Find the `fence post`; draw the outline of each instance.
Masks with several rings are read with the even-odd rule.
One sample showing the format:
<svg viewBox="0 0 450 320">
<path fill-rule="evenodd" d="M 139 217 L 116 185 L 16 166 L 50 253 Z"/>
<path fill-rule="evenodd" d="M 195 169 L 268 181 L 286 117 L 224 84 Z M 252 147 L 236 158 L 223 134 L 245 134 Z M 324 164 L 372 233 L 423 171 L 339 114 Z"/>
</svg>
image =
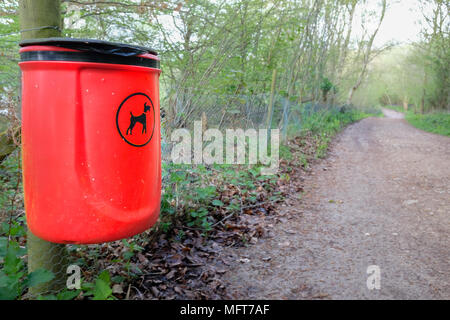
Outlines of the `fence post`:
<svg viewBox="0 0 450 320">
<path fill-rule="evenodd" d="M 269 136 L 270 138 L 270 133 L 272 122 L 273 111 L 274 95 L 276 80 L 277 71 L 275 68 L 273 71 L 272 77 L 271 90 L 269 102 L 268 106 L 267 119 L 267 128 L 269 131 Z"/>
<path fill-rule="evenodd" d="M 282 118 L 280 122 L 282 123 L 282 137 L 281 141 L 283 142 L 286 141 L 287 135 L 287 131 L 289 119 L 290 99 L 289 101 L 290 97 L 289 94 L 285 101 L 283 109 L 283 113 Z"/>
</svg>

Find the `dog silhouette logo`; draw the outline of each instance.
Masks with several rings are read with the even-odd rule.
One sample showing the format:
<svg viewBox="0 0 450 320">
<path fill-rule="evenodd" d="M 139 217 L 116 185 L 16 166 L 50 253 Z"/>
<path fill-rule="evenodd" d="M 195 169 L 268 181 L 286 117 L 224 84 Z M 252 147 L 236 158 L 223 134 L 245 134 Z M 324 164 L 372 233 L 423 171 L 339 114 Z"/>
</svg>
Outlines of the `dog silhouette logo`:
<svg viewBox="0 0 450 320">
<path fill-rule="evenodd" d="M 148 144 L 152 138 L 155 125 L 155 110 L 152 101 L 148 95 L 138 92 L 139 93 L 134 93 L 125 98 L 121 103 L 116 114 L 116 123 L 117 129 L 122 139 L 127 143 L 135 147 L 142 147 Z"/>
<path fill-rule="evenodd" d="M 127 128 L 126 135 L 128 135 L 128 134 L 132 135 L 132 131 L 136 123 L 138 123 L 138 122 L 142 124 L 142 134 L 147 133 L 146 125 L 147 127 L 146 113 L 150 110 L 150 106 L 147 105 L 147 103 L 144 103 L 144 111 L 141 115 L 137 116 L 132 115 L 132 111 L 130 111 L 130 115 L 131 115 L 129 127 Z"/>
</svg>

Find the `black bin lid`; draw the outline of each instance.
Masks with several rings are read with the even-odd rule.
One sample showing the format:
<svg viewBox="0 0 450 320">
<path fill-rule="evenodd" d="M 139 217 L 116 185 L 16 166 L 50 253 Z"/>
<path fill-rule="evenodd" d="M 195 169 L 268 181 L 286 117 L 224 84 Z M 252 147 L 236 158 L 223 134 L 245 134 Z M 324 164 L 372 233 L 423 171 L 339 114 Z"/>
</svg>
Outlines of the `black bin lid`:
<svg viewBox="0 0 450 320">
<path fill-rule="evenodd" d="M 144 57 L 138 56 L 144 54 L 151 54 L 156 56 L 157 52 L 150 48 L 134 45 L 124 44 L 92 39 L 58 38 L 42 38 L 38 39 L 24 40 L 18 43 L 22 47 L 38 45 L 43 46 L 53 46 L 77 50 L 79 51 L 25 51 L 20 53 L 22 62 L 33 61 L 61 61 L 84 62 L 103 63 L 129 65 L 139 66 L 160 69 L 160 63 L 158 59 L 153 59 L 149 57 Z"/>
<path fill-rule="evenodd" d="M 155 55 L 157 55 L 157 53 L 154 49 L 146 47 L 134 45 L 111 42 L 101 40 L 91 39 L 63 38 L 53 37 L 51 38 L 43 38 L 24 40 L 18 43 L 22 47 L 36 45 L 43 45 L 54 46 L 83 51 L 87 51 L 105 54 L 113 54 L 123 56 L 133 56 L 148 53 Z"/>
</svg>

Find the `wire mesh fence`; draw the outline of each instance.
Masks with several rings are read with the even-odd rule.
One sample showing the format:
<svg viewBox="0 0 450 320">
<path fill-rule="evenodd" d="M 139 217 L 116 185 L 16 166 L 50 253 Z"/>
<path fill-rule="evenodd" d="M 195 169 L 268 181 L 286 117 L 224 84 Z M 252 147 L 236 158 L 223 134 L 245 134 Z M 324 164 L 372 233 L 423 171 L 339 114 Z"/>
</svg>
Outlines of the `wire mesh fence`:
<svg viewBox="0 0 450 320">
<path fill-rule="evenodd" d="M 303 123 L 308 121 L 313 117 L 330 112 L 339 112 L 345 110 L 345 106 L 316 102 L 303 103 L 278 93 L 274 93 L 271 101 L 271 93 L 266 93 L 246 95 L 211 94 L 199 92 L 195 94 L 191 93 L 184 95 L 177 94 L 176 98 L 162 100 L 161 105 L 164 110 L 170 110 L 165 112 L 166 116 L 162 120 L 162 152 L 164 160 L 169 161 L 172 142 L 170 136 L 172 131 L 177 128 L 187 128 L 192 131 L 194 123 L 201 121 L 204 129 L 213 128 L 224 131 L 228 129 L 280 129 L 281 141 L 285 141 L 287 137 L 301 133 Z M 269 105 L 272 100 L 272 106 Z"/>
</svg>

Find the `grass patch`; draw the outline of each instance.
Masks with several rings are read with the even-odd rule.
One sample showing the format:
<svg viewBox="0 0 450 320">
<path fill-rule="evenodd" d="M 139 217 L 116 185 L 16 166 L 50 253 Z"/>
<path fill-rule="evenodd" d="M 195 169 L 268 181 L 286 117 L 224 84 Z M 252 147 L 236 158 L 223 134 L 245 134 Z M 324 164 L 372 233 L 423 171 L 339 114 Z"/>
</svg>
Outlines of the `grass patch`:
<svg viewBox="0 0 450 320">
<path fill-rule="evenodd" d="M 333 137 L 345 127 L 350 124 L 368 117 L 377 117 L 382 115 L 381 110 L 377 108 L 362 110 L 357 108 L 343 107 L 333 107 L 316 110 L 310 107 L 306 106 L 298 111 L 301 121 L 296 125 L 289 126 L 288 133 L 290 137 L 300 137 L 308 135 L 313 135 L 315 142 L 314 148 L 315 150 L 315 158 L 324 158 L 327 152 L 328 146 Z"/>
<path fill-rule="evenodd" d="M 432 113 L 424 114 L 416 113 L 411 110 L 406 111 L 400 106 L 383 106 L 386 108 L 399 112 L 404 113 L 406 121 L 415 127 L 424 131 L 447 136 L 450 136 L 450 113 Z"/>
<path fill-rule="evenodd" d="M 411 112 L 408 112 L 405 117 L 408 122 L 415 127 L 422 130 L 433 133 L 448 136 L 450 136 L 450 114 L 441 113 L 425 114 L 424 115 L 420 114 L 415 114 Z"/>
</svg>

